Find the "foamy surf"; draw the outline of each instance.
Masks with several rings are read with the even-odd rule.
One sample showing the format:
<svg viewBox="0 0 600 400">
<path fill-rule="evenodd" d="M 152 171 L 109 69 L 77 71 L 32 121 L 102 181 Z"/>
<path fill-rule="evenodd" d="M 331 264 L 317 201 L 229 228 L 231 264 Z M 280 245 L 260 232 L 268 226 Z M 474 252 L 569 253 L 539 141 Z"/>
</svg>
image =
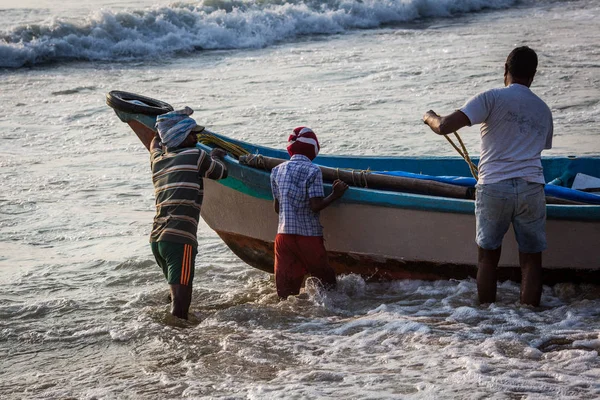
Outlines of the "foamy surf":
<svg viewBox="0 0 600 400">
<path fill-rule="evenodd" d="M 168 58 L 180 54 L 187 54 L 204 50 L 262 48 L 284 41 L 294 40 L 309 35 L 328 35 L 360 29 L 372 29 L 387 25 L 417 21 L 424 18 L 445 17 L 488 9 L 508 8 L 517 4 L 517 0 L 489 0 L 431 1 L 425 0 L 357 1 L 307 1 L 202 1 L 198 3 L 175 3 L 169 6 L 117 12 L 101 10 L 87 16 L 81 21 L 55 15 L 37 23 L 9 27 L 0 36 L 0 67 L 16 68 L 60 61 L 124 61 Z"/>
</svg>

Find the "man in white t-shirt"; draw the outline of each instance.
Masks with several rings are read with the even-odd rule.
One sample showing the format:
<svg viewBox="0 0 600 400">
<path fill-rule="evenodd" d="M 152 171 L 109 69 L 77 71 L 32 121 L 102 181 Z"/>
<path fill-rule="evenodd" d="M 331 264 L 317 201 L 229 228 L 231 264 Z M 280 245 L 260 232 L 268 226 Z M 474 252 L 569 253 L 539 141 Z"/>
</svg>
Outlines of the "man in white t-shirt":
<svg viewBox="0 0 600 400">
<path fill-rule="evenodd" d="M 471 124 L 481 124 L 481 147 L 475 208 L 476 220 L 476 241 L 479 248 L 477 282 L 479 300 L 481 304 L 496 302 L 497 270 L 503 237 L 512 223 L 519 248 L 519 259 L 522 276 L 520 301 L 524 304 L 539 306 L 542 289 L 542 252 L 547 247 L 545 230 L 546 212 L 543 171 L 541 161 L 542 150 L 551 148 L 553 132 L 552 114 L 547 105 L 529 89 L 537 69 L 537 54 L 527 46 L 514 48 L 505 62 L 504 83 L 506 87 L 488 90 L 473 97 L 460 109 L 446 116 L 440 116 L 430 109 L 423 117 L 424 122 L 437 134 L 446 135 Z"/>
</svg>

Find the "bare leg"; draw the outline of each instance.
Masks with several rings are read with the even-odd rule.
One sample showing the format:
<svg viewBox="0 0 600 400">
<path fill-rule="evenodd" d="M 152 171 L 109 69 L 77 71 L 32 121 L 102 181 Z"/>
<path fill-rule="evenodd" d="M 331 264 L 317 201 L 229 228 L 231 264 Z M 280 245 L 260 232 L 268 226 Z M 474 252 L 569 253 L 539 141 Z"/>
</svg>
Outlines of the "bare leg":
<svg viewBox="0 0 600 400">
<path fill-rule="evenodd" d="M 172 302 L 171 309 L 171 314 L 179 318 L 186 319 L 188 318 L 188 313 L 191 302 L 192 292 L 192 284 L 188 285 L 172 284 L 171 286 L 170 284 Z"/>
<path fill-rule="evenodd" d="M 477 282 L 478 296 L 480 304 L 492 303 L 496 301 L 497 281 L 497 268 L 501 253 L 501 247 L 494 250 L 485 250 L 478 246 L 478 263 Z"/>
<path fill-rule="evenodd" d="M 519 255 L 522 277 L 521 284 L 520 299 L 521 303 L 531 305 L 536 307 L 539 306 L 542 290 L 542 253 L 521 253 L 520 251 Z"/>
</svg>

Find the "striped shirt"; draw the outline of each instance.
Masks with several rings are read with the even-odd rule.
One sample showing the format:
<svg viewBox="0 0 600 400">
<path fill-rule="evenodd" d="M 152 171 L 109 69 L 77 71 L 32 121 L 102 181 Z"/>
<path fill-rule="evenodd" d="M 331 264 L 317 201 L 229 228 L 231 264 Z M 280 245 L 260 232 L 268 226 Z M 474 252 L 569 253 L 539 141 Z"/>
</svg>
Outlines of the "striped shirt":
<svg viewBox="0 0 600 400">
<path fill-rule="evenodd" d="M 212 159 L 206 152 L 199 148 L 189 147 L 166 152 L 161 149 L 154 149 L 151 153 L 152 180 L 155 189 L 156 205 L 156 213 L 150 238 L 150 242 L 166 241 L 189 244 L 197 246 L 197 228 L 203 196 L 203 177 L 211 179 L 219 179 L 227 177 L 227 169 L 221 161 Z"/>
<path fill-rule="evenodd" d="M 271 184 L 273 197 L 279 201 L 279 216 L 278 233 L 308 236 L 323 236 L 323 231 L 319 219 L 319 213 L 313 212 L 310 206 L 310 198 L 324 197 L 323 179 L 320 168 L 311 162 L 309 158 L 303 155 L 295 154 L 290 160 L 279 165 L 271 171 Z"/>
</svg>

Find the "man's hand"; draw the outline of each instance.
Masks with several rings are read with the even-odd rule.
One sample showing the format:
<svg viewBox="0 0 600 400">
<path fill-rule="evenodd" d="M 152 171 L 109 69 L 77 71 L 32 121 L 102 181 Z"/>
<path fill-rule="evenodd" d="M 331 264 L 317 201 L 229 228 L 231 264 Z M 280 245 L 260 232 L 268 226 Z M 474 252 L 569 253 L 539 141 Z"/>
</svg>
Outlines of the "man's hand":
<svg viewBox="0 0 600 400">
<path fill-rule="evenodd" d="M 344 182 L 338 179 L 336 179 L 333 183 L 332 189 L 332 193 L 336 199 L 342 197 L 342 196 L 349 186 Z"/>
<path fill-rule="evenodd" d="M 152 151 L 156 149 L 161 149 L 162 147 L 161 139 L 157 131 L 154 137 L 151 142 L 149 151 Z"/>
<path fill-rule="evenodd" d="M 216 158 L 222 160 L 227 154 L 228 153 L 224 150 L 220 148 L 214 148 L 211 152 L 210 154 L 211 158 Z"/>
<path fill-rule="evenodd" d="M 329 206 L 333 202 L 341 197 L 342 197 L 343 193 L 348 189 L 348 185 L 344 182 L 338 179 L 333 182 L 332 193 L 325 198 L 321 197 L 310 198 L 309 200 L 312 211 L 316 213 Z"/>
<path fill-rule="evenodd" d="M 440 135 L 446 135 L 455 132 L 464 127 L 471 125 L 470 121 L 466 115 L 461 111 L 458 110 L 447 116 L 440 116 L 432 110 L 430 110 L 423 115 L 423 120 L 431 129 L 431 130 Z"/>
</svg>

